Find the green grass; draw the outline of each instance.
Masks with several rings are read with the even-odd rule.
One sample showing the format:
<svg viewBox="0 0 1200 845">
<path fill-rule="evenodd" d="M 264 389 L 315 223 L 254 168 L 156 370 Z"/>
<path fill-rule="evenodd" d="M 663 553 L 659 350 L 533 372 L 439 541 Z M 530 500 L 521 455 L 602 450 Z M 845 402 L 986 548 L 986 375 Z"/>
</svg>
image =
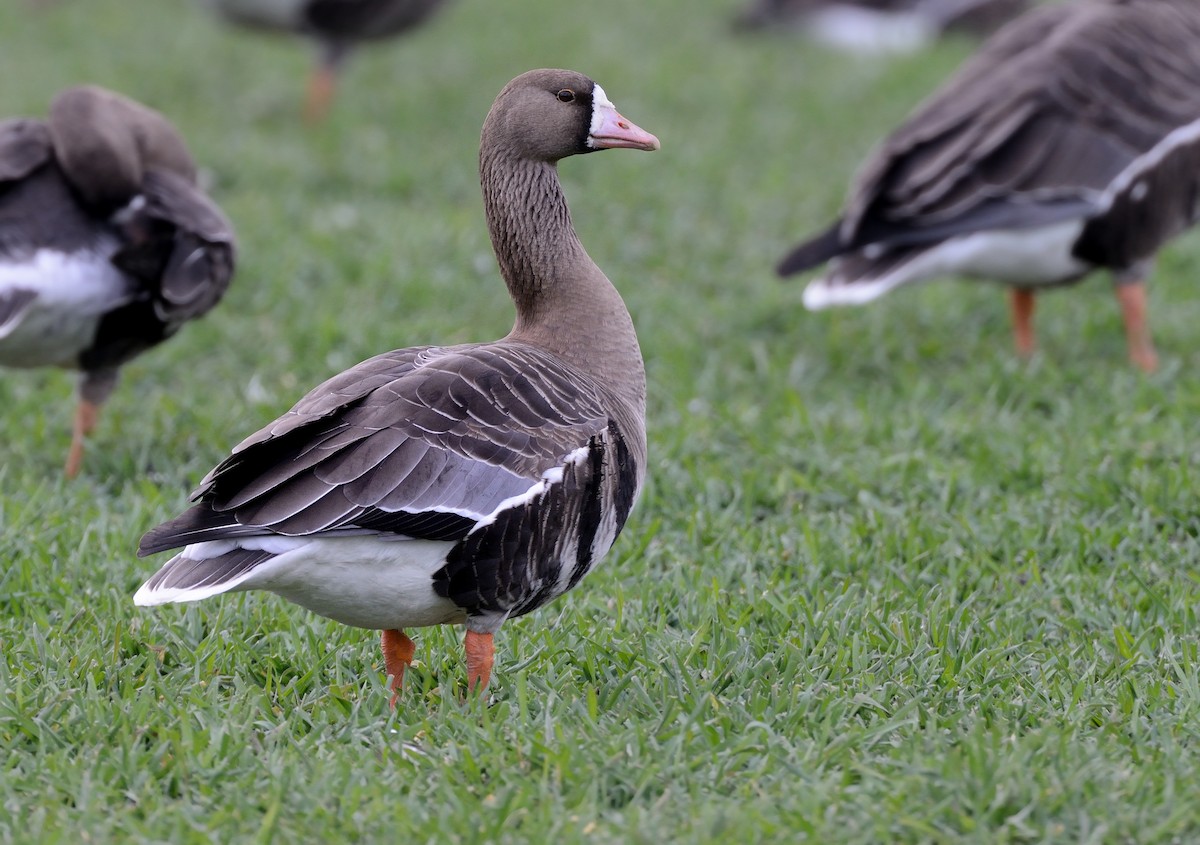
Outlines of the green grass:
<svg viewBox="0 0 1200 845">
<path fill-rule="evenodd" d="M 0 114 L 41 113 L 53 92 L 76 80 L 106 83 L 163 110 L 184 130 L 241 238 L 236 285 L 216 313 L 128 367 L 74 484 L 59 477 L 69 438 L 72 378 L 59 372 L 3 372 L 0 390 L 0 841 L 753 842 L 1184 842 L 1200 838 L 1200 668 L 1197 633 L 1200 457 L 1199 236 L 1183 238 L 1164 253 L 1153 284 L 1151 317 L 1164 368 L 1148 379 L 1128 367 L 1116 307 L 1103 279 L 1041 298 L 1037 323 L 1043 351 L 1028 365 L 1014 361 L 1001 290 L 950 281 L 899 292 L 869 308 L 811 315 L 800 307 L 801 283 L 778 283 L 769 270 L 784 248 L 834 215 L 853 169 L 872 144 L 968 53 L 965 42 L 885 63 L 856 62 L 785 38 L 732 39 L 723 26 L 733 0 L 458 2 L 418 36 L 356 57 L 331 124 L 309 131 L 297 119 L 308 54 L 302 45 L 224 30 L 184 1 L 66 0 L 38 14 L 13 1 L 0 5 Z M 494 94 L 515 73 L 540 65 L 568 65 L 598 78 L 626 115 L 662 138 L 661 153 L 610 153 L 565 162 L 561 170 L 584 244 L 625 295 L 641 334 L 650 380 L 650 485 L 611 558 L 572 595 L 502 630 L 491 701 L 465 700 L 460 629 L 420 631 L 417 663 L 397 713 L 388 710 L 376 635 L 326 621 L 269 595 L 228 596 L 191 606 L 135 609 L 130 595 L 161 561 L 133 557 L 139 534 L 183 507 L 187 490 L 233 445 L 326 376 L 381 350 L 412 344 L 490 339 L 508 330 L 512 313 L 490 257 L 474 166 L 479 127 Z"/>
</svg>

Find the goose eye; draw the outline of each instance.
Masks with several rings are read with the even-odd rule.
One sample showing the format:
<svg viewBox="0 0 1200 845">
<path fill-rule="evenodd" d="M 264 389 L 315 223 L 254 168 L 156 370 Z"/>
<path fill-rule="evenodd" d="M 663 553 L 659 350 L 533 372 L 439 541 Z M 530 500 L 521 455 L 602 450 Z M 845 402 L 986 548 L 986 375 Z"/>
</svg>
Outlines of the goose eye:
<svg viewBox="0 0 1200 845">
<path fill-rule="evenodd" d="M 570 89 L 563 89 L 558 91 L 556 95 L 558 100 L 565 103 L 573 102 L 576 96 L 575 92 Z"/>
</svg>

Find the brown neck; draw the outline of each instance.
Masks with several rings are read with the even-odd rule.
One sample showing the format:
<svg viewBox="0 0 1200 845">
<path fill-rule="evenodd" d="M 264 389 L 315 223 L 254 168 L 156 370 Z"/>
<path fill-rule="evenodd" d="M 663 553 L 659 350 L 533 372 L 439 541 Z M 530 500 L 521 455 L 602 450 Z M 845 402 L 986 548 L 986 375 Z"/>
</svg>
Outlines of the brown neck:
<svg viewBox="0 0 1200 845">
<path fill-rule="evenodd" d="M 585 251 L 574 230 L 554 163 L 519 158 L 485 144 L 479 157 L 485 209 L 494 251 L 518 314 L 510 338 L 547 349 L 640 406 L 644 404 L 645 384 L 644 368 L 632 321 L 618 292 Z"/>
</svg>

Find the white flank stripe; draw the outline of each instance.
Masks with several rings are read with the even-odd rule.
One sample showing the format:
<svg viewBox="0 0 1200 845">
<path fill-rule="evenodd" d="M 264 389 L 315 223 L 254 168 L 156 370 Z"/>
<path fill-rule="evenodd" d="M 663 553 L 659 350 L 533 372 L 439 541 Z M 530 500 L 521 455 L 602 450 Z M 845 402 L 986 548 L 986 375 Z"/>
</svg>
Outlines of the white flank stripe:
<svg viewBox="0 0 1200 845">
<path fill-rule="evenodd" d="M 470 534 L 478 531 L 494 523 L 500 514 L 507 510 L 522 506 L 532 501 L 544 493 L 550 485 L 562 483 L 565 465 L 577 462 L 588 453 L 588 447 L 584 446 L 569 453 L 560 465 L 550 468 L 543 472 L 541 479 L 524 492 L 505 499 L 488 515 L 477 522 L 472 528 Z"/>
<path fill-rule="evenodd" d="M 579 551 L 580 533 L 582 526 L 578 523 L 566 526 L 561 544 L 556 550 L 558 561 L 560 566 L 553 590 L 555 597 L 566 592 L 576 572 Z M 613 533 L 608 542 L 609 547 L 615 538 L 615 519 L 608 494 L 611 485 L 604 485 L 601 489 L 601 521 L 589 552 L 589 565 L 594 566 L 598 559 L 603 553 L 597 554 L 596 550 L 601 547 L 606 551 L 608 546 L 602 546 L 605 533 Z M 560 482 L 566 466 L 576 466 L 587 459 L 590 453 L 590 447 L 585 446 L 573 451 L 564 459 L 562 468 L 557 468 Z"/>
<path fill-rule="evenodd" d="M 494 509 L 492 513 L 479 520 L 469 533 L 474 533 L 493 524 L 501 513 L 512 508 L 519 507 L 533 500 L 544 492 L 547 486 L 544 481 L 539 481 L 522 493 L 505 499 Z"/>
<path fill-rule="evenodd" d="M 474 511 L 460 508 L 437 505 L 418 509 L 400 508 L 398 512 L 415 515 L 431 513 L 445 513 L 460 516 L 477 522 L 487 516 Z M 398 535 L 396 539 L 403 540 L 414 539 L 403 535 Z"/>
<path fill-rule="evenodd" d="M 1147 152 L 1132 161 L 1113 181 L 1100 197 L 1098 201 L 1101 210 L 1105 211 L 1109 209 L 1117 196 L 1130 188 L 1133 182 L 1161 164 L 1168 155 L 1178 148 L 1190 143 L 1200 141 L 1200 119 L 1173 130 Z M 1134 201 L 1140 201 L 1141 197 L 1133 196 Z"/>
</svg>

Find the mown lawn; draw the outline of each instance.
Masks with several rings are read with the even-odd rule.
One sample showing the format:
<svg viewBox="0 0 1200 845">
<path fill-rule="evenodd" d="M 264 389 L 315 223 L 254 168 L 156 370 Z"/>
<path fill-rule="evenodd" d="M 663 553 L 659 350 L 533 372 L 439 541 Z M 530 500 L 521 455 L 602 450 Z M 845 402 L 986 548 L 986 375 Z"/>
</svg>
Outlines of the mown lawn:
<svg viewBox="0 0 1200 845">
<path fill-rule="evenodd" d="M 12 0 L 0 5 L 0 115 L 41 114 L 54 91 L 74 81 L 106 83 L 163 110 L 182 128 L 241 237 L 236 284 L 217 312 L 127 368 L 76 482 L 61 479 L 73 402 L 68 374 L 4 371 L 0 386 L 0 840 L 19 842 L 789 842 L 1186 842 L 1200 838 L 1200 672 L 1197 631 L 1200 441 L 1200 235 L 1182 239 L 1163 254 L 1152 288 L 1152 321 L 1164 368 L 1147 379 L 1127 365 L 1117 310 L 1104 279 L 1043 297 L 1037 323 L 1043 351 L 1028 365 L 1013 359 L 1004 297 L 996 287 L 947 282 L 900 292 L 870 308 L 810 315 L 800 307 L 801 282 L 779 283 L 769 269 L 786 247 L 835 213 L 853 168 L 871 146 L 968 53 L 965 42 L 882 63 L 854 61 L 784 38 L 732 38 L 725 25 L 733 0 L 616 0 L 587 4 L 461 0 L 414 38 L 357 57 L 330 125 L 308 130 L 297 117 L 308 52 L 299 44 L 227 31 L 184 0 L 63 0 L 39 12 Z M 581 69 L 600 81 L 626 115 L 662 138 L 661 153 L 610 153 L 565 162 L 561 170 L 584 244 L 623 292 L 639 327 L 650 379 L 651 483 L 613 556 L 571 596 L 502 630 L 490 700 L 466 699 L 459 629 L 420 631 L 417 664 L 398 711 L 389 712 L 376 635 L 326 621 L 269 595 L 229 596 L 192 606 L 135 609 L 131 593 L 162 562 L 133 556 L 141 532 L 183 507 L 186 493 L 235 442 L 282 411 L 309 386 L 371 354 L 403 345 L 490 339 L 508 330 L 512 312 L 490 256 L 474 165 L 479 127 L 495 92 L 517 72 L 550 64 Z"/>
</svg>

